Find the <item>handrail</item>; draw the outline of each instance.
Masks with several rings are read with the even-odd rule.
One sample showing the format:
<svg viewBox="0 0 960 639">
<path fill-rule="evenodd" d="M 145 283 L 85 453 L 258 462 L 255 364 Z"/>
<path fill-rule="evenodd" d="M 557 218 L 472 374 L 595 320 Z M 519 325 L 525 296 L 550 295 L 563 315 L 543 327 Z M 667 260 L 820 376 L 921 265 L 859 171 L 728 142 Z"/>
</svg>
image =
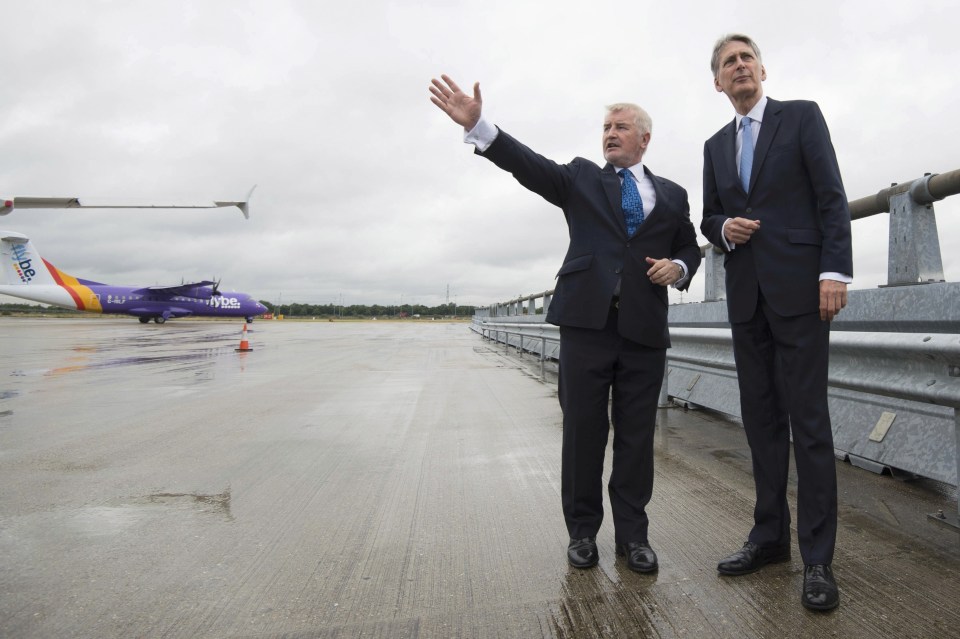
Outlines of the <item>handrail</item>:
<svg viewBox="0 0 960 639">
<path fill-rule="evenodd" d="M 918 179 L 893 185 L 870 196 L 863 197 L 849 202 L 852 219 L 859 219 L 881 213 L 890 212 L 890 197 L 909 192 L 916 203 L 927 204 L 943 199 L 948 196 L 960 193 L 960 169 L 941 174 L 927 174 L 923 177 Z"/>
</svg>

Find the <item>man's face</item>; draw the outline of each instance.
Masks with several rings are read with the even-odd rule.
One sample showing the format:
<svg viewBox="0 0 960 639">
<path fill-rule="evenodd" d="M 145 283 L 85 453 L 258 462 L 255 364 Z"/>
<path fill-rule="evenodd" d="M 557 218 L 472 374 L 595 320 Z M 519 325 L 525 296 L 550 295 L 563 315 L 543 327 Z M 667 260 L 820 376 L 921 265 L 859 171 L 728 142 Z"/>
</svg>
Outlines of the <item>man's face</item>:
<svg viewBox="0 0 960 639">
<path fill-rule="evenodd" d="M 636 115 L 632 109 L 625 109 L 607 113 L 604 121 L 602 141 L 604 158 L 608 162 L 618 168 L 627 168 L 639 163 L 649 143 L 650 137 L 650 132 L 641 132 L 636 122 Z"/>
<path fill-rule="evenodd" d="M 721 49 L 719 57 L 719 67 L 715 81 L 716 91 L 725 93 L 731 100 L 742 101 L 749 101 L 754 98 L 759 99 L 762 94 L 761 82 L 766 79 L 765 69 L 750 46 L 740 41 L 731 41 Z"/>
</svg>

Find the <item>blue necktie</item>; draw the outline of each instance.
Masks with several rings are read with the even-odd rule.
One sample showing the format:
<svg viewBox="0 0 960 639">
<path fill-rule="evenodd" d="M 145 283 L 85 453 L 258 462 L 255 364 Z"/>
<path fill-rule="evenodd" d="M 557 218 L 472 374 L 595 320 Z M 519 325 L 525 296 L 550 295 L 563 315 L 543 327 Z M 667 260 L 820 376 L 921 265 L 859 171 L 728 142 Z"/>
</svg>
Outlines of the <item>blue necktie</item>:
<svg viewBox="0 0 960 639">
<path fill-rule="evenodd" d="M 752 170 L 754 150 L 752 131 L 750 126 L 752 119 L 748 117 L 743 117 L 741 123 L 742 130 L 741 143 L 741 153 L 739 169 L 740 177 L 744 191 L 749 192 L 750 176 Z"/>
<path fill-rule="evenodd" d="M 631 172 L 627 169 L 623 169 L 618 172 L 622 178 L 622 184 L 621 191 L 622 203 L 628 236 L 632 236 L 636 231 L 639 226 L 644 220 L 643 204 L 636 184 Z"/>
</svg>

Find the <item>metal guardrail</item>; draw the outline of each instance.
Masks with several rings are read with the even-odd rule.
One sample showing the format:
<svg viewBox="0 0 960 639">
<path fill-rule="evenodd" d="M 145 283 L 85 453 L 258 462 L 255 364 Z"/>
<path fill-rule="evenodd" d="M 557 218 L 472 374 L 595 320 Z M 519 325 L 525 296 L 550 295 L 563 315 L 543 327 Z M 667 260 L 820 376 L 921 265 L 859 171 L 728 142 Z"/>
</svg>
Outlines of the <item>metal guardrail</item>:
<svg viewBox="0 0 960 639">
<path fill-rule="evenodd" d="M 898 184 L 882 190 L 875 194 L 854 200 L 848 203 L 851 212 L 851 216 L 854 220 L 890 211 L 892 198 L 908 193 L 916 203 L 926 205 L 953 195 L 960 194 L 960 170 L 954 170 L 943 174 L 927 174 L 921 178 Z"/>
<path fill-rule="evenodd" d="M 529 352 L 539 356 L 541 381 L 546 379 L 546 361 L 551 360 L 558 360 L 560 343 L 559 327 L 539 322 L 508 323 L 489 321 L 479 321 L 475 319 L 471 325 L 471 329 L 481 334 L 484 338 L 503 343 L 506 353 L 512 346 L 522 358 L 523 352 Z"/>
<path fill-rule="evenodd" d="M 935 334 L 842 332 L 831 335 L 829 398 L 836 449 L 849 456 L 856 465 L 876 471 L 887 468 L 957 485 L 960 466 L 957 451 L 960 423 L 957 418 L 960 400 L 960 336 Z M 709 407 L 740 417 L 739 395 L 730 329 L 671 329 L 672 348 L 670 352 L 667 383 L 669 395 L 684 405 Z"/>
<path fill-rule="evenodd" d="M 889 211 L 890 217 L 887 285 L 873 290 L 850 290 L 848 306 L 831 325 L 830 403 L 836 450 L 856 465 L 875 471 L 905 472 L 957 485 L 960 481 L 960 283 L 945 282 L 933 202 L 960 192 L 960 170 L 901 183 L 849 203 L 853 220 Z M 739 417 L 739 395 L 726 307 L 722 254 L 710 245 L 701 248 L 704 255 L 705 301 L 670 306 L 670 326 L 673 348 L 668 351 L 667 374 L 661 400 L 668 395 L 685 404 L 706 407 Z M 478 332 L 523 351 L 539 352 L 542 360 L 556 358 L 560 342 L 536 341 L 557 328 L 542 323 L 554 294 L 552 290 L 477 309 L 474 320 Z M 934 516 L 960 530 L 960 501 L 957 514 Z"/>
</svg>

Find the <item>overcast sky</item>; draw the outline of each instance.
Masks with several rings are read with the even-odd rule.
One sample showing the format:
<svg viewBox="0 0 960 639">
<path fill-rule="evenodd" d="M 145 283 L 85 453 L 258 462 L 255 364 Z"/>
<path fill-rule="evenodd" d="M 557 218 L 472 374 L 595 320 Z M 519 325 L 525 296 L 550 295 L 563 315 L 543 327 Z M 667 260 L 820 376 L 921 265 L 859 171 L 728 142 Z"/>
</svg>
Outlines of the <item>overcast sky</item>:
<svg viewBox="0 0 960 639">
<path fill-rule="evenodd" d="M 114 284 L 149 285 L 218 277 L 224 290 L 242 290 L 267 301 L 358 304 L 445 303 L 485 305 L 551 289 L 567 245 L 563 215 L 462 144 L 462 131 L 429 101 L 429 79 L 445 72 L 465 87 L 480 80 L 487 117 L 543 155 L 564 163 L 579 155 L 603 164 L 600 137 L 605 104 L 621 101 L 639 102 L 653 117 L 652 143 L 644 160 L 651 170 L 688 188 L 693 223 L 701 223 L 702 142 L 734 116 L 729 100 L 714 89 L 708 61 L 714 40 L 728 31 L 746 32 L 759 43 L 767 73 L 767 96 L 817 100 L 828 121 L 849 199 L 871 195 L 893 183 L 960 168 L 960 85 L 957 65 L 959 11 L 954 0 L 761 2 L 444 0 L 343 2 L 324 1 L 0 1 L 4 56 L 0 109 L 0 196 L 31 196 L 239 200 L 256 183 L 249 222 L 235 209 L 200 211 L 86 211 L 20 210 L 0 219 L 0 228 L 27 233 L 45 258 L 69 274 Z M 873 288 L 886 281 L 887 214 L 854 222 L 855 288 Z M 946 278 L 960 277 L 960 196 L 936 204 Z M 698 277 L 682 301 L 702 300 L 704 279 Z"/>
</svg>

